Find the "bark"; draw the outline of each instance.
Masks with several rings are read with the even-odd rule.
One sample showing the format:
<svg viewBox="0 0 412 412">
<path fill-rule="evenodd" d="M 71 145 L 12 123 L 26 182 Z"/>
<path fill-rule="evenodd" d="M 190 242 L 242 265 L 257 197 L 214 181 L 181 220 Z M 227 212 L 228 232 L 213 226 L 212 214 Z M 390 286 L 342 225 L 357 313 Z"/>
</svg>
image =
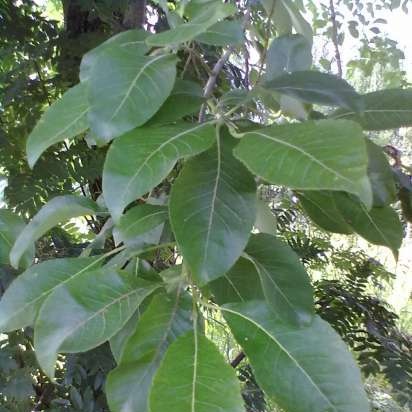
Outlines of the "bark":
<svg viewBox="0 0 412 412">
<path fill-rule="evenodd" d="M 146 21 L 146 0 L 130 0 L 124 16 L 123 23 L 124 28 L 127 29 L 139 28 L 143 28 Z"/>
</svg>

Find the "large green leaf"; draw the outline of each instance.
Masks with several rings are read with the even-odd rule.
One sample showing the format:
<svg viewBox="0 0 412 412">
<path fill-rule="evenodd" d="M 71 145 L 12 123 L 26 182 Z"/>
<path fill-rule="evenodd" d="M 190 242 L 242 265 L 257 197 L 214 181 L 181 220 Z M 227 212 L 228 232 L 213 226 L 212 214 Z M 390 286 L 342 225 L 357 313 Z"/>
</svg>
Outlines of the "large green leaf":
<svg viewBox="0 0 412 412">
<path fill-rule="evenodd" d="M 158 125 L 173 122 L 180 119 L 185 116 L 198 112 L 202 103 L 205 99 L 203 97 L 203 89 L 199 84 L 192 81 L 177 79 L 173 89 L 170 95 L 159 110 L 149 121 L 146 125 Z"/>
<path fill-rule="evenodd" d="M 209 124 L 181 124 L 170 126 L 139 128 L 116 139 L 109 149 L 103 171 L 103 191 L 106 204 L 112 214 L 113 219 L 117 221 L 126 206 L 130 203 L 148 192 L 160 183 L 170 172 L 179 159 L 197 154 L 211 146 L 214 140 L 214 127 Z"/>
<path fill-rule="evenodd" d="M 217 1 L 213 6 L 205 8 L 196 16 L 190 21 L 180 25 L 175 28 L 149 37 L 146 41 L 149 46 L 167 46 L 174 45 L 192 40 L 197 36 L 205 32 L 217 22 L 235 13 L 237 8 L 231 4 L 225 4 Z"/>
<path fill-rule="evenodd" d="M 106 387 L 107 399 L 112 412 L 148 412 L 148 398 L 154 375 L 159 366 L 170 343 L 180 336 L 193 328 L 191 300 L 186 297 L 180 287 L 173 298 L 161 293 L 154 297 L 146 311 L 138 322 L 136 329 L 127 342 L 118 367 L 109 374 Z"/>
<path fill-rule="evenodd" d="M 242 346 L 252 366 L 259 386 L 287 412 L 305 412 L 322 411 L 345 412 L 369 412 L 368 400 L 364 391 L 360 373 L 351 354 L 335 331 L 324 321 L 316 316 L 310 325 L 299 328 L 280 322 L 275 313 L 270 310 L 265 303 L 257 301 L 224 305 L 225 317 L 236 339 Z"/>
<path fill-rule="evenodd" d="M 361 113 L 357 113 L 351 110 L 338 109 L 332 116 L 332 118 L 353 120 L 359 122 L 365 130 L 381 130 L 412 126 L 412 89 L 389 89 L 374 92 L 364 95 L 364 109 Z"/>
<path fill-rule="evenodd" d="M 215 145 L 206 152 L 187 162 L 173 186 L 169 205 L 172 228 L 175 234 L 177 243 L 184 258 L 197 282 L 202 285 L 224 274 L 237 260 L 247 243 L 256 215 L 256 186 L 252 176 L 241 163 L 233 157 L 232 152 L 235 141 L 228 135 L 218 136 Z"/>
<path fill-rule="evenodd" d="M 66 282 L 73 277 L 81 274 L 94 264 L 96 257 L 91 258 L 73 258 L 55 259 L 43 262 L 32 266 L 16 278 L 8 288 L 0 301 L 0 331 L 7 332 L 33 325 L 38 312 L 42 304 L 49 294 L 60 285 Z"/>
<path fill-rule="evenodd" d="M 353 87 L 344 80 L 330 74 L 313 71 L 296 71 L 296 72 L 284 74 L 264 83 L 264 87 L 277 92 L 311 103 L 330 106 L 339 106 L 351 109 L 359 113 L 363 108 L 363 101 L 362 96 L 357 93 Z"/>
<path fill-rule="evenodd" d="M 212 45 L 218 46 L 235 45 L 241 44 L 244 40 L 244 35 L 242 25 L 240 21 L 234 20 L 232 21 L 222 21 L 215 24 L 202 34 L 196 37 L 196 41 L 207 44 Z"/>
<path fill-rule="evenodd" d="M 149 32 L 142 30 L 137 30 L 133 29 L 119 33 L 111 37 L 97 47 L 86 53 L 83 57 L 80 66 L 80 73 L 79 75 L 81 82 L 87 81 L 90 77 L 93 67 L 96 63 L 101 53 L 106 49 L 115 48 L 125 49 L 129 50 L 135 54 L 143 56 L 149 49 L 144 40 L 149 36 Z"/>
<path fill-rule="evenodd" d="M 235 149 L 235 156 L 239 159 L 254 173 L 262 177 L 270 183 L 289 186 L 295 189 L 316 190 L 326 189 L 333 190 L 341 190 L 356 194 L 369 206 L 372 202 L 372 196 L 370 184 L 367 175 L 368 160 L 365 141 L 360 127 L 353 122 L 324 120 L 316 122 L 307 122 L 299 124 L 278 125 L 244 133 L 240 143 Z"/>
<path fill-rule="evenodd" d="M 264 294 L 268 303 L 281 319 L 286 322 L 290 322 L 298 324 L 309 324 L 314 314 L 314 310 L 313 291 L 311 286 L 309 277 L 297 256 L 290 247 L 273 236 L 261 233 L 263 234 L 252 235 L 246 248 L 246 254 L 251 259 L 255 266 L 260 277 Z"/>
<path fill-rule="evenodd" d="M 374 207 L 369 210 L 360 202 L 354 197 L 344 193 L 335 193 L 336 203 L 344 218 L 357 233 L 373 244 L 389 247 L 397 258 L 399 248 L 402 244 L 403 234 L 403 229 L 398 215 L 395 210 L 388 206 L 382 207 Z"/>
<path fill-rule="evenodd" d="M 369 140 L 366 140 L 369 161 L 368 164 L 368 175 L 371 183 L 373 195 L 373 205 L 379 207 L 391 204 L 396 200 L 397 192 L 394 178 L 394 174 L 390 165 L 383 151 L 383 149 Z"/>
<path fill-rule="evenodd" d="M 103 343 L 110 338 L 123 327 L 136 310 L 140 303 L 159 286 L 159 284 L 145 281 L 127 273 L 105 267 L 98 270 L 83 273 L 82 275 L 71 279 L 56 289 L 47 297 L 40 310 L 35 325 L 34 341 L 37 359 L 44 372 L 50 377 L 54 377 L 54 368 L 58 352 L 83 352 L 91 349 Z"/>
<path fill-rule="evenodd" d="M 174 85 L 176 74 L 176 56 L 169 54 L 164 54 L 146 57 L 135 53 L 131 50 L 114 47 L 107 48 L 100 53 L 96 63 L 92 67 L 89 83 L 89 100 L 91 108 L 88 114 L 91 128 L 99 136 L 107 141 L 143 124 L 153 116 L 168 97 Z"/>
<path fill-rule="evenodd" d="M 55 144 L 74 137 L 85 131 L 89 127 L 87 117 L 89 106 L 87 99 L 87 84 L 78 84 L 69 90 L 58 100 L 51 105 L 42 116 L 29 136 L 26 145 L 27 156 L 29 164 L 32 168 L 40 156 L 46 149 Z"/>
<path fill-rule="evenodd" d="M 305 211 L 312 220 L 320 227 L 328 231 L 336 233 L 349 234 L 354 232 L 353 228 L 348 224 L 341 213 L 335 201 L 336 199 L 333 192 L 329 191 L 306 191 L 300 193 L 299 196 L 301 203 Z"/>
<path fill-rule="evenodd" d="M 10 262 L 10 252 L 12 247 L 20 233 L 24 230 L 25 226 L 24 220 L 11 211 L 6 209 L 0 209 L 0 265 L 8 265 Z M 26 267 L 31 264 L 34 256 L 34 244 L 24 252 L 22 266 Z"/>
<path fill-rule="evenodd" d="M 264 301 L 261 284 L 251 262 L 240 259 L 228 274 L 211 283 L 211 288 L 236 339 L 245 352 L 252 367 L 259 386 L 264 390 L 267 396 L 273 399 L 287 412 L 305 412 L 322 411 L 345 412 L 369 412 L 368 404 L 358 370 L 352 357 L 339 337 L 328 324 L 316 316 L 310 324 L 304 327 L 282 321 L 276 312 Z"/>
<path fill-rule="evenodd" d="M 297 34 L 290 34 L 278 37 L 273 40 L 267 52 L 266 61 L 266 73 L 265 78 L 269 81 L 285 73 L 306 70 L 310 69 L 312 62 L 311 44 L 304 36 Z"/>
<path fill-rule="evenodd" d="M 277 220 L 275 215 L 267 203 L 261 199 L 258 199 L 257 203 L 257 207 L 256 220 L 254 225 L 257 230 L 262 233 L 267 233 L 272 235 L 276 235 L 277 231 Z"/>
<path fill-rule="evenodd" d="M 240 394 L 240 385 L 234 370 L 226 362 L 212 342 L 202 335 L 195 331 L 177 339 L 169 348 L 163 361 L 155 376 L 150 396 L 150 412 L 157 412 L 244 412 L 243 400 Z"/>
<path fill-rule="evenodd" d="M 120 218 L 119 223 L 115 229 L 116 235 L 121 241 L 129 247 L 137 248 L 141 248 L 158 243 L 159 242 L 164 223 L 168 218 L 168 211 L 167 207 L 147 204 L 143 204 L 135 207 L 127 211 L 127 213 Z"/>
<path fill-rule="evenodd" d="M 66 221 L 74 217 L 96 214 L 100 209 L 96 203 L 86 198 L 73 195 L 66 195 L 64 196 L 59 196 L 51 200 L 45 205 L 40 210 L 33 218 L 30 222 L 18 236 L 10 253 L 10 261 L 12 265 L 17 268 L 21 258 L 28 248 L 32 247 L 33 243 L 50 229 L 59 223 Z"/>
</svg>

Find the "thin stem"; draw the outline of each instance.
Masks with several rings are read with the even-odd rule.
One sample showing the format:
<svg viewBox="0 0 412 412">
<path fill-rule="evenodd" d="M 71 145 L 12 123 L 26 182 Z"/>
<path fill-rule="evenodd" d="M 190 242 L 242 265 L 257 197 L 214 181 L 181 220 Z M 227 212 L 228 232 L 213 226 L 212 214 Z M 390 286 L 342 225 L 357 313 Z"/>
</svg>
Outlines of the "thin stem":
<svg viewBox="0 0 412 412">
<path fill-rule="evenodd" d="M 338 71 L 338 75 L 341 79 L 343 75 L 342 62 L 339 48 L 338 37 L 338 27 L 336 17 L 336 13 L 335 9 L 334 2 L 333 0 L 330 0 L 330 11 L 331 15 L 332 31 L 332 41 L 334 45 L 335 51 L 335 55 Z"/>
</svg>

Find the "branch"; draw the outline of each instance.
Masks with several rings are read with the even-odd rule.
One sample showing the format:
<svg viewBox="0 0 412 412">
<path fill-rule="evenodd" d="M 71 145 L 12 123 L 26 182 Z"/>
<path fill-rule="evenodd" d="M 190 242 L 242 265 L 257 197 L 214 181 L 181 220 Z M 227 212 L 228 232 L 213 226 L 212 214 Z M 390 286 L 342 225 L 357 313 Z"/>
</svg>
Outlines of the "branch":
<svg viewBox="0 0 412 412">
<path fill-rule="evenodd" d="M 220 58 L 217 62 L 213 68 L 208 80 L 204 89 L 203 98 L 208 99 L 212 95 L 214 87 L 215 87 L 219 74 L 228 60 L 230 56 L 234 50 L 231 46 Z M 201 108 L 199 115 L 199 123 L 204 122 L 206 113 L 206 104 L 204 103 Z"/>
<path fill-rule="evenodd" d="M 338 39 L 338 29 L 336 17 L 336 13 L 333 0 L 330 0 L 330 10 L 331 14 L 332 30 L 332 41 L 334 45 L 335 51 L 335 56 L 337 64 L 338 70 L 338 75 L 341 79 L 343 75 L 342 64 L 341 55 L 340 55 Z"/>
<path fill-rule="evenodd" d="M 236 368 L 241 362 L 245 357 L 245 353 L 242 351 L 231 361 L 230 365 L 234 368 Z"/>
</svg>

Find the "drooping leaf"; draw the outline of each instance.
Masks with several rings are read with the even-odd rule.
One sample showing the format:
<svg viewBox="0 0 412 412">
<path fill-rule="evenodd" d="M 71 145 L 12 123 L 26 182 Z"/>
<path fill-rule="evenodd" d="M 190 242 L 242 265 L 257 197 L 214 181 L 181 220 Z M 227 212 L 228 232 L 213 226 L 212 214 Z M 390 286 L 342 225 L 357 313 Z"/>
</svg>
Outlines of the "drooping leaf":
<svg viewBox="0 0 412 412">
<path fill-rule="evenodd" d="M 229 366 L 212 342 L 197 332 L 191 332 L 179 338 L 170 346 L 160 367 L 155 376 L 150 396 L 150 412 L 223 412 L 244 412 L 243 401 L 240 395 L 240 384 L 233 369 Z"/>
<path fill-rule="evenodd" d="M 145 42 L 150 46 L 166 46 L 175 45 L 192 40 L 199 35 L 205 32 L 217 22 L 235 13 L 236 11 L 236 7 L 230 4 L 225 4 L 217 1 L 213 6 L 202 9 L 202 12 L 197 15 L 190 21 L 177 26 L 173 29 L 162 32 L 149 37 Z"/>
<path fill-rule="evenodd" d="M 403 236 L 403 229 L 397 213 L 390 206 L 377 207 L 373 207 L 369 210 L 355 197 L 347 193 L 339 192 L 304 192 L 300 197 L 304 208 L 313 221 L 323 228 L 329 231 L 348 234 L 355 232 L 373 244 L 385 246 L 391 249 L 396 257 L 401 244 Z"/>
<path fill-rule="evenodd" d="M 372 195 L 369 181 L 367 177 L 367 167 L 368 161 L 365 141 L 360 128 L 356 123 L 352 122 L 323 120 L 316 122 L 311 121 L 299 124 L 278 125 L 244 133 L 240 143 L 234 150 L 235 156 L 240 160 L 253 172 L 273 184 L 285 185 L 295 189 L 316 190 L 326 189 L 333 190 L 341 190 L 356 194 L 369 206 L 372 202 Z"/>
<path fill-rule="evenodd" d="M 328 191 L 307 191 L 299 193 L 299 196 L 301 203 L 305 211 L 312 220 L 320 227 L 328 231 L 336 233 L 349 234 L 354 232 L 353 228 L 346 222 L 337 205 L 335 202 L 334 192 Z"/>
<path fill-rule="evenodd" d="M 352 110 L 339 109 L 330 116 L 336 119 L 346 119 L 356 121 L 366 130 L 384 130 L 412 126 L 412 89 L 388 89 L 369 93 L 363 96 L 364 104 L 364 109 L 361 113 L 357 113 Z"/>
<path fill-rule="evenodd" d="M 272 42 L 267 52 L 266 61 L 266 72 L 265 76 L 266 80 L 270 81 L 283 74 L 298 71 L 302 71 L 310 69 L 312 62 L 311 43 L 303 36 L 299 34 L 288 34 L 275 38 Z"/>
<path fill-rule="evenodd" d="M 259 386 L 287 412 L 304 412 L 323 411 L 346 412 L 369 412 L 369 403 L 363 388 L 360 373 L 351 354 L 335 331 L 324 321 L 316 316 L 310 325 L 303 327 L 296 327 L 289 324 L 280 322 L 275 313 L 269 309 L 265 303 L 257 301 L 224 305 L 225 317 L 236 339 L 242 346 L 251 364 Z"/>
<path fill-rule="evenodd" d="M 403 235 L 402 225 L 396 212 L 390 206 L 378 207 L 374 207 L 369 210 L 360 202 L 354 197 L 344 193 L 335 193 L 336 203 L 344 218 L 357 233 L 371 243 L 388 247 L 392 250 L 393 254 L 397 257 L 399 249 L 402 243 Z"/>
<path fill-rule="evenodd" d="M 89 104 L 87 100 L 87 84 L 78 84 L 70 89 L 58 100 L 49 107 L 42 116 L 29 136 L 26 145 L 27 156 L 29 165 L 33 167 L 37 160 L 46 149 L 55 144 L 75 137 L 89 128 L 87 117 L 89 110 Z"/>
<path fill-rule="evenodd" d="M 81 274 L 90 267 L 95 266 L 96 261 L 96 257 L 91 258 L 74 258 L 54 259 L 37 264 L 32 266 L 16 278 L 7 289 L 0 301 L 0 331 L 4 332 L 8 332 L 33 325 L 39 310 L 42 304 L 49 294 L 60 285 L 66 282 L 70 279 Z"/>
<path fill-rule="evenodd" d="M 291 22 L 297 33 L 303 35 L 311 44 L 313 41 L 313 33 L 311 25 L 306 21 L 301 12 L 300 12 L 296 3 L 291 0 L 281 0 L 279 1 L 290 17 Z"/>
<path fill-rule="evenodd" d="M 168 347 L 175 339 L 193 328 L 191 300 L 186 297 L 180 287 L 173 298 L 161 293 L 154 297 L 146 311 L 140 319 L 134 332 L 128 340 L 120 360 L 119 366 L 109 374 L 106 389 L 109 406 L 113 412 L 130 412 L 135 411 L 148 412 L 148 398 L 154 375 L 160 364 Z"/>
<path fill-rule="evenodd" d="M 373 195 L 373 205 L 376 207 L 381 207 L 393 203 L 396 199 L 396 189 L 393 171 L 381 147 L 378 146 L 371 141 L 366 140 L 369 160 L 368 165 L 368 174 L 371 184 Z"/>
<path fill-rule="evenodd" d="M 74 217 L 89 215 L 94 215 L 100 211 L 99 206 L 91 200 L 83 197 L 73 195 L 57 196 L 44 205 L 40 210 L 33 218 L 30 222 L 19 235 L 16 240 L 10 253 L 10 261 L 13 267 L 17 268 L 21 258 L 28 248 L 32 247 L 33 243 L 43 235 L 50 229 L 60 223 L 68 220 Z"/>
<path fill-rule="evenodd" d="M 120 218 L 119 223 L 116 228 L 117 236 L 121 241 L 129 247 L 140 248 L 159 243 L 160 238 L 164 223 L 168 217 L 168 211 L 167 207 L 147 204 L 139 205 L 127 211 L 127 213 Z"/>
<path fill-rule="evenodd" d="M 139 128 L 116 139 L 109 149 L 103 171 L 103 192 L 107 206 L 111 212 L 113 219 L 117 222 L 125 207 L 130 203 L 148 192 L 160 183 L 170 172 L 179 159 L 197 154 L 211 146 L 214 140 L 214 127 L 209 124 L 187 124 L 182 123 L 172 126 Z"/>
<path fill-rule="evenodd" d="M 202 34 L 196 37 L 196 41 L 207 44 L 217 46 L 236 45 L 241 44 L 244 40 L 244 35 L 241 22 L 235 20 L 233 21 L 222 21 L 215 24 Z"/>
<path fill-rule="evenodd" d="M 275 214 L 271 210 L 267 203 L 260 199 L 258 199 L 257 203 L 257 207 L 256 220 L 254 225 L 257 230 L 262 233 L 267 233 L 275 236 L 277 231 L 277 220 Z"/>
<path fill-rule="evenodd" d="M 89 84 L 89 101 L 91 108 L 88 115 L 92 130 L 100 137 L 108 141 L 143 124 L 153 116 L 166 100 L 174 85 L 176 74 L 176 56 L 169 54 L 164 54 L 148 57 L 137 54 L 130 50 L 115 47 L 107 48 L 100 53 L 96 63 L 92 67 Z"/>
<path fill-rule="evenodd" d="M 264 83 L 264 87 L 277 92 L 283 94 L 299 99 L 308 103 L 313 103 L 330 106 L 339 106 L 351 109 L 359 113 L 363 108 L 363 97 L 357 93 L 353 87 L 344 80 L 330 74 L 314 71 L 306 70 L 308 71 L 299 71 L 284 74 Z"/>
<path fill-rule="evenodd" d="M 24 221 L 17 215 L 11 211 L 6 209 L 0 209 L 0 265 L 6 265 L 10 264 L 10 259 L 9 257 L 11 249 L 16 240 L 16 239 L 25 227 Z M 33 260 L 34 254 L 34 244 L 24 252 L 22 266 L 26 267 L 30 265 Z"/>
<path fill-rule="evenodd" d="M 127 273 L 105 267 L 98 270 L 87 272 L 68 281 L 53 291 L 47 298 L 41 308 L 35 324 L 34 344 L 37 358 L 41 367 L 48 376 L 54 378 L 54 368 L 58 352 L 70 353 L 87 351 L 103 343 L 110 338 L 125 325 L 142 301 L 157 288 L 160 284 L 145 281 Z"/>
<path fill-rule="evenodd" d="M 202 88 L 199 84 L 192 81 L 177 79 L 173 89 L 170 95 L 155 115 L 150 119 L 146 125 L 160 125 L 176 121 L 182 119 L 182 117 L 198 112 L 203 101 L 204 101 Z"/>
<path fill-rule="evenodd" d="M 297 324 L 308 324 L 312 320 L 314 313 L 313 291 L 310 283 L 310 279 L 295 253 L 285 244 L 273 236 L 261 233 L 262 234 L 252 235 L 247 246 L 245 251 L 247 256 L 251 259 L 255 266 L 259 275 L 262 284 L 262 288 L 267 301 L 280 318 L 287 322 L 291 322 Z"/>
<path fill-rule="evenodd" d="M 243 165 L 233 157 L 232 152 L 235 141 L 226 133 L 222 136 L 217 136 L 216 144 L 211 149 L 187 162 L 173 186 L 169 205 L 171 225 L 179 248 L 183 256 L 198 284 L 203 285 L 225 273 L 235 262 L 240 255 L 248 240 L 256 215 L 256 186 L 253 178 Z"/>
<path fill-rule="evenodd" d="M 149 49 L 144 40 L 149 36 L 149 32 L 142 30 L 137 30 L 133 29 L 116 34 L 87 53 L 83 57 L 80 66 L 80 72 L 79 76 L 81 82 L 86 82 L 90 77 L 93 67 L 96 63 L 100 55 L 104 50 L 112 48 L 118 48 L 128 50 L 137 55 L 144 56 Z"/>
</svg>

